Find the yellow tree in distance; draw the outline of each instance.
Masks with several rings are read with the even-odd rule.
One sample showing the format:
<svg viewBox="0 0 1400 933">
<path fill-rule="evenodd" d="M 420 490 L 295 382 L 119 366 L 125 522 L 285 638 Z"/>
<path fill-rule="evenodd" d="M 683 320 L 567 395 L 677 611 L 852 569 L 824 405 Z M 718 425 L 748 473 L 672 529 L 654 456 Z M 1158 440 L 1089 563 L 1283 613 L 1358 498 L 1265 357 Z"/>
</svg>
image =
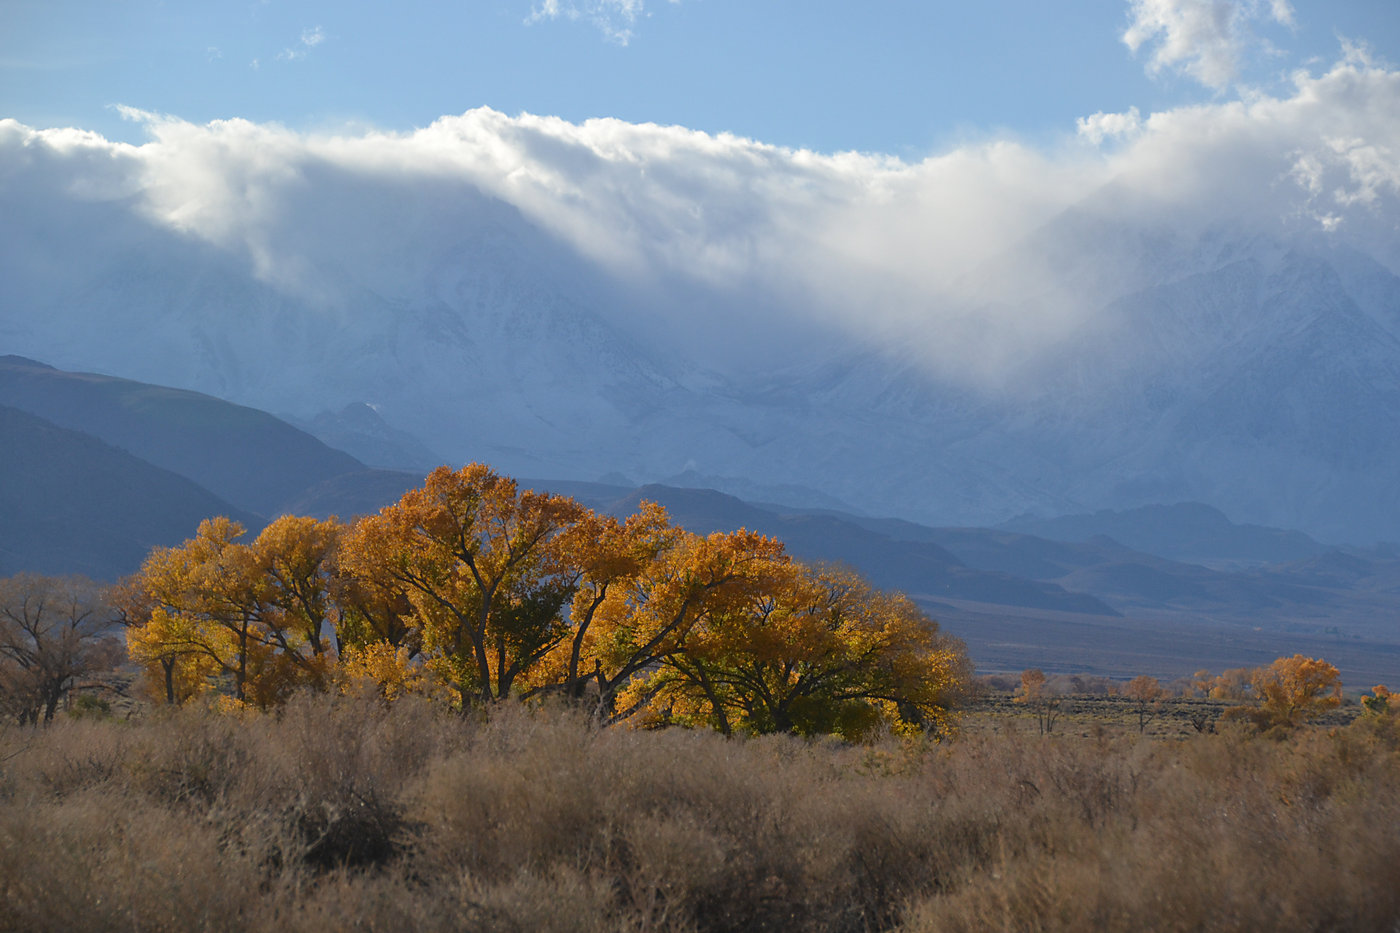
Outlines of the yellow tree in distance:
<svg viewBox="0 0 1400 933">
<path fill-rule="evenodd" d="M 1165 687 L 1154 677 L 1147 675 L 1139 675 L 1123 686 L 1121 694 L 1132 702 L 1139 721 L 1139 733 L 1144 732 L 1147 724 L 1161 708 L 1162 702 L 1171 695 L 1171 691 Z"/>
<path fill-rule="evenodd" d="M 1268 725 L 1293 727 L 1341 704 L 1342 686 L 1339 670 L 1327 661 L 1296 654 L 1289 658 L 1280 658 L 1253 673 L 1251 681 Z"/>
</svg>

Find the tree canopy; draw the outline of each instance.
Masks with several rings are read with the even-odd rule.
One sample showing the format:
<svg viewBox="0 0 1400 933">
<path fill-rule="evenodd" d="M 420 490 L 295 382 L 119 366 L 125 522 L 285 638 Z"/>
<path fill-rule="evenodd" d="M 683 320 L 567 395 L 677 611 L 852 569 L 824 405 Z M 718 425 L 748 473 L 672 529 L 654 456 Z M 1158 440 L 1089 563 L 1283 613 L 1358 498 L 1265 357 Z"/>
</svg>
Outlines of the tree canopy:
<svg viewBox="0 0 1400 933">
<path fill-rule="evenodd" d="M 172 704 L 213 692 L 236 704 L 275 706 L 292 688 L 346 689 L 367 682 L 389 700 L 410 691 L 450 697 L 463 708 L 505 700 L 553 696 L 585 705 L 604 721 L 704 724 L 724 731 L 865 734 L 877 727 L 947 729 L 951 708 L 971 675 L 964 648 L 902 595 L 879 592 L 850 570 L 806 566 L 788 556 L 781 542 L 744 530 L 700 536 L 674 526 L 663 508 L 648 502 L 625 520 L 598 514 L 567 497 L 530 491 L 481 464 L 439 469 L 399 501 L 351 524 L 284 515 L 246 544 L 244 528 L 226 518 L 209 519 L 184 545 L 152 551 L 139 573 L 119 587 L 118 606 L 130 627 L 131 656 L 144 666 L 154 691 Z"/>
</svg>

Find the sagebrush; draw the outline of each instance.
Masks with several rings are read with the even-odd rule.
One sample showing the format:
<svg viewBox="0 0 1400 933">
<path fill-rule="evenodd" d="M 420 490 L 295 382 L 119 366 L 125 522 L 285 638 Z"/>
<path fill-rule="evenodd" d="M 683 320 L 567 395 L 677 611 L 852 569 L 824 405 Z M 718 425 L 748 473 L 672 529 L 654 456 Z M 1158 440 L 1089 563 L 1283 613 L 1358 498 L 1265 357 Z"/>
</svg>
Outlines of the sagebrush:
<svg viewBox="0 0 1400 933">
<path fill-rule="evenodd" d="M 1134 730 L 1097 736 L 977 735 L 937 744 L 904 738 L 866 747 L 777 736 L 736 740 L 707 731 L 603 729 L 572 712 L 511 706 L 467 718 L 417 699 L 299 695 L 277 713 L 216 714 L 191 707 L 133 722 L 70 719 L 44 729 L 10 727 L 0 740 L 0 928 L 20 930 L 810 930 L 814 931 L 1391 929 L 1400 919 L 1400 726 L 1395 716 L 1369 716 L 1344 729 L 1301 729 L 1280 741 L 1235 728 L 1173 741 L 1142 739 Z"/>
</svg>

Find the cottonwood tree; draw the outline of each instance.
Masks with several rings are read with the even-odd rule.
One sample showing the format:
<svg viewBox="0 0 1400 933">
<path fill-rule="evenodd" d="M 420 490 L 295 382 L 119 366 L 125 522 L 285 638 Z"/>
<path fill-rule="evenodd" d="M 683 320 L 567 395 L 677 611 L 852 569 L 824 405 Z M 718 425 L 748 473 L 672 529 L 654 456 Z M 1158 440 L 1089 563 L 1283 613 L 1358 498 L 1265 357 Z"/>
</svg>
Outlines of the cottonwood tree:
<svg viewBox="0 0 1400 933">
<path fill-rule="evenodd" d="M 1251 682 L 1259 704 L 1255 720 L 1263 727 L 1294 727 L 1341 704 L 1342 686 L 1339 669 L 1324 660 L 1297 654 L 1289 658 L 1279 658 L 1266 667 L 1256 669 L 1251 676 Z"/>
<path fill-rule="evenodd" d="M 216 517 L 201 522 L 195 536 L 179 546 L 153 550 L 133 582 L 148 608 L 149 616 L 139 621 L 128 640 L 132 657 L 149 669 L 160 666 L 170 700 L 175 679 L 191 679 L 189 668 L 199 672 L 201 684 L 215 670 L 231 677 L 236 701 L 247 699 L 250 679 L 255 678 L 268 654 L 259 635 L 250 553 L 238 540 L 246 534 L 243 525 L 226 517 Z M 188 676 L 177 678 L 175 669 Z"/>
<path fill-rule="evenodd" d="M 647 707 L 658 689 L 654 676 L 664 660 L 686 650 L 700 621 L 720 607 L 765 587 L 768 568 L 790 562 L 780 542 L 746 530 L 698 536 L 671 525 L 663 507 L 645 502 L 639 512 L 621 524 L 605 517 L 584 522 L 570 536 L 569 559 L 577 572 L 575 596 L 568 617 L 573 634 L 557 646 L 530 675 L 528 695 L 557 691 L 591 705 L 605 723 L 627 718 Z"/>
<path fill-rule="evenodd" d="M 480 464 L 470 464 L 455 472 L 443 466 L 431 473 L 422 488 L 411 490 L 397 503 L 354 525 L 344 542 L 339 565 L 352 576 L 374 580 L 391 588 L 411 605 L 424 650 L 453 681 L 464 705 L 509 697 L 516 680 L 571 634 L 562 610 L 574 597 L 576 578 L 564 560 L 559 537 L 586 517 L 587 509 L 566 497 L 519 490 L 517 483 Z"/>
<path fill-rule="evenodd" d="M 1058 717 L 1062 698 L 1048 686 L 1046 674 L 1040 669 L 1027 669 L 1021 673 L 1021 683 L 1013 698 L 1013 702 L 1027 706 L 1035 713 L 1041 735 L 1050 734 Z"/>
<path fill-rule="evenodd" d="M 1160 711 L 1163 702 L 1172 693 L 1155 678 L 1147 675 L 1140 675 L 1127 683 L 1122 690 L 1122 695 L 1132 702 L 1139 721 L 1139 731 L 1144 733 L 1146 724 Z"/>
<path fill-rule="evenodd" d="M 655 679 L 662 687 L 657 696 L 675 711 L 697 713 L 727 732 L 736 728 L 746 732 L 835 733 L 858 740 L 879 725 L 915 724 L 942 730 L 949 726 L 946 713 L 969 675 L 960 643 L 948 638 L 907 597 L 878 592 L 853 572 L 832 568 L 818 570 L 790 562 L 772 567 L 766 585 L 745 598 L 731 601 L 702 618 L 684 648 L 665 657 Z"/>
<path fill-rule="evenodd" d="M 598 712 L 610 714 L 617 687 L 635 673 L 636 651 L 629 652 L 618 627 L 631 624 L 654 591 L 648 578 L 655 575 L 665 556 L 688 545 L 689 534 L 671 524 L 664 507 L 643 501 L 638 512 L 623 521 L 589 512 L 559 542 L 565 561 L 574 574 L 574 594 L 569 610 L 570 634 L 545 655 L 528 677 L 531 695 L 559 693 L 577 703 L 591 691 Z M 641 658 L 641 667 L 650 659 Z"/>
<path fill-rule="evenodd" d="M 320 520 L 286 514 L 270 523 L 253 542 L 251 571 L 259 581 L 263 620 L 280 650 L 306 660 L 304 666 L 311 677 L 324 677 L 324 660 L 336 652 L 334 623 L 339 620 L 334 591 L 335 555 L 345 527 L 335 519 Z"/>
<path fill-rule="evenodd" d="M 0 580 L 0 705 L 23 725 L 51 721 L 60 703 L 83 675 L 112 668 L 121 656 L 120 641 L 114 635 L 115 617 L 96 583 L 79 577 L 49 577 L 25 573 Z"/>
<path fill-rule="evenodd" d="M 266 706 L 276 703 L 297 685 L 324 687 L 334 660 L 326 632 L 337 616 L 332 594 L 332 560 L 342 528 L 337 522 L 287 516 L 274 521 L 250 544 L 241 543 L 246 531 L 240 523 L 221 516 L 203 521 L 194 536 L 178 547 L 154 549 L 139 572 L 120 586 L 118 594 L 132 658 L 145 666 L 152 680 L 161 684 L 167 702 L 175 703 L 214 688 L 216 678 L 228 678 L 235 702 Z"/>
<path fill-rule="evenodd" d="M 625 718 L 651 705 L 666 683 L 654 676 L 664 665 L 680 663 L 698 640 L 697 633 L 708 621 L 772 587 L 774 570 L 791 562 L 780 542 L 745 529 L 699 536 L 683 532 L 623 587 L 615 590 L 599 607 L 585 645 L 586 655 L 596 670 L 602 706 L 610 719 Z"/>
</svg>

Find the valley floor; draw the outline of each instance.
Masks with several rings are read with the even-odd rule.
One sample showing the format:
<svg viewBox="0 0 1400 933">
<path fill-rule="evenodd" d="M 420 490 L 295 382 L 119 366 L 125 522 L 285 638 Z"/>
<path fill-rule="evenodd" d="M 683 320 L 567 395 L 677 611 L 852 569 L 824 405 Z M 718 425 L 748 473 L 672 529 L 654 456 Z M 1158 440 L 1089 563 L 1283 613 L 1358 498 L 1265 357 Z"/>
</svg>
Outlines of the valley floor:
<svg viewBox="0 0 1400 933">
<path fill-rule="evenodd" d="M 1369 623 L 1341 626 L 1287 619 L 1245 620 L 1179 612 L 1145 613 L 1118 618 L 915 597 L 922 607 L 939 622 L 944 630 L 964 641 L 981 674 L 1015 673 L 1032 666 L 1050 673 L 1095 675 L 1125 680 L 1144 673 L 1166 681 L 1189 676 L 1202 669 L 1218 672 L 1227 668 L 1260 666 L 1296 653 L 1323 658 L 1338 667 L 1347 690 L 1365 690 L 1376 684 L 1400 682 L 1400 627 L 1388 616 Z"/>
</svg>

